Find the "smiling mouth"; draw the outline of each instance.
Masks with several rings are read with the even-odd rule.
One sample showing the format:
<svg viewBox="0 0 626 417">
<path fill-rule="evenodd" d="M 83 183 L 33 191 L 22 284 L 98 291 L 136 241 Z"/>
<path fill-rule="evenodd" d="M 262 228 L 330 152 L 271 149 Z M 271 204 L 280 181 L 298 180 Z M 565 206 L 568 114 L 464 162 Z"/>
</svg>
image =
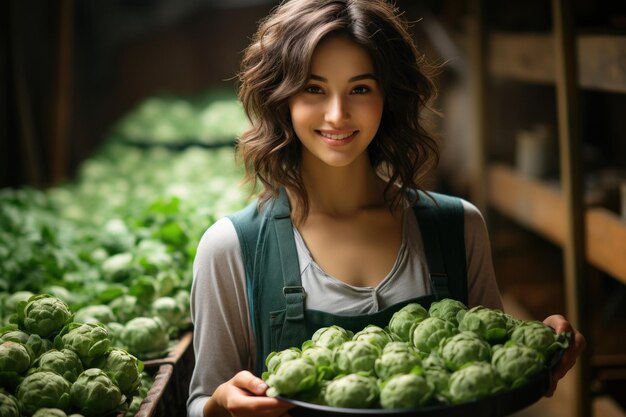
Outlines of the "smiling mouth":
<svg viewBox="0 0 626 417">
<path fill-rule="evenodd" d="M 333 134 L 326 132 L 321 131 L 317 131 L 320 135 L 328 139 L 333 140 L 339 141 L 344 140 L 352 136 L 356 133 L 359 131 L 354 131 L 343 133 L 337 134 Z"/>
</svg>

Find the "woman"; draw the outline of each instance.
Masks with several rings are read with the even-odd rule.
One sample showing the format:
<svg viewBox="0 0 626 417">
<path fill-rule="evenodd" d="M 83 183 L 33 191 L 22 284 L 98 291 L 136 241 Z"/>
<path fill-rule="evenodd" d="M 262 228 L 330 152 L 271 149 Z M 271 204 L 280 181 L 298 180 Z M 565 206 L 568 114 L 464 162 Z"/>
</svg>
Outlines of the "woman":
<svg viewBox="0 0 626 417">
<path fill-rule="evenodd" d="M 262 22 L 242 61 L 240 97 L 253 127 L 241 136 L 238 147 L 250 180 L 263 185 L 258 201 L 239 213 L 217 221 L 203 236 L 194 267 L 192 314 L 195 325 L 194 344 L 197 364 L 192 378 L 188 408 L 190 415 L 280 416 L 288 412 L 289 404 L 263 396 L 267 387 L 259 377 L 265 356 L 271 351 L 302 344 L 318 326 L 337 324 L 358 330 L 366 323 L 384 323 L 394 311 L 409 302 L 428 303 L 449 296 L 469 304 L 503 308 L 491 261 L 488 237 L 482 216 L 474 206 L 460 199 L 414 191 L 420 189 L 420 179 L 438 162 L 437 142 L 425 130 L 422 115 L 435 91 L 425 66 L 398 11 L 384 0 L 291 0 L 280 5 Z M 573 365 L 585 341 L 561 316 L 552 316 L 545 321 L 558 331 L 576 332 L 574 347 L 564 355 L 554 383 Z"/>
</svg>

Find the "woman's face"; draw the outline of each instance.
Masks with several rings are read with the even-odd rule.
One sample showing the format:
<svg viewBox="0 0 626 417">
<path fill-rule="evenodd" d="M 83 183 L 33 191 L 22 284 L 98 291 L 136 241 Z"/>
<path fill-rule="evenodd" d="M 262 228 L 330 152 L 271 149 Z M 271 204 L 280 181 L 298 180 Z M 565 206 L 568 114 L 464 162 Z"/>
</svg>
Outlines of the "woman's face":
<svg viewBox="0 0 626 417">
<path fill-rule="evenodd" d="M 303 146 L 303 165 L 320 162 L 333 167 L 349 166 L 359 159 L 368 157 L 366 150 L 376 134 L 379 126 L 383 110 L 383 95 L 375 76 L 373 64 L 366 51 L 346 37 L 334 36 L 323 40 L 317 47 L 312 57 L 309 79 L 304 89 L 289 100 L 291 118 L 294 129 Z"/>
</svg>

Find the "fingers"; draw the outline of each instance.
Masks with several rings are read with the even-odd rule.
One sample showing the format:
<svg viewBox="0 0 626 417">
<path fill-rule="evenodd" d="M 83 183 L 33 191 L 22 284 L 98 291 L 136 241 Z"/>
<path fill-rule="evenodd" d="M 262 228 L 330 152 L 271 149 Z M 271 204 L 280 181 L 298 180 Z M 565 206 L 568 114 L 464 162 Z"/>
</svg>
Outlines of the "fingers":
<svg viewBox="0 0 626 417">
<path fill-rule="evenodd" d="M 231 381 L 232 381 L 234 385 L 251 393 L 257 395 L 264 395 L 268 387 L 266 383 L 262 379 L 257 377 L 250 372 L 246 371 L 241 371 L 234 376 Z"/>
<path fill-rule="evenodd" d="M 551 373 L 551 377 L 550 386 L 546 394 L 547 397 L 552 396 L 560 379 L 564 377 L 567 373 L 576 363 L 578 357 L 586 347 L 587 343 L 585 337 L 579 332 L 561 315 L 553 315 L 545 319 L 544 323 L 554 329 L 556 333 L 564 333 L 569 332 L 571 335 L 569 347 L 563 353 L 559 362 L 554 368 Z"/>
</svg>

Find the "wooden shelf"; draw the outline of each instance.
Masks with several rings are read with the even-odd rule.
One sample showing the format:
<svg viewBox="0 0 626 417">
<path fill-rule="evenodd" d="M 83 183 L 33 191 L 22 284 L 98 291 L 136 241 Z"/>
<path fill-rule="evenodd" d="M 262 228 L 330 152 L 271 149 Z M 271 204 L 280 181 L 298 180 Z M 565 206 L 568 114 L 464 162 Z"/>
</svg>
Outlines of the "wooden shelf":
<svg viewBox="0 0 626 417">
<path fill-rule="evenodd" d="M 555 49 L 552 34 L 523 34 L 495 33 L 490 36 L 488 68 L 491 74 L 497 77 L 542 84 L 554 84 L 556 75 L 555 64 Z M 583 88 L 626 93 L 626 62 L 623 58 L 623 53 L 626 49 L 626 36 L 592 35 L 578 35 L 577 40 L 577 45 L 579 84 Z"/>
<path fill-rule="evenodd" d="M 564 213 L 565 206 L 561 191 L 556 187 L 536 179 L 528 178 L 521 175 L 512 168 L 503 164 L 494 164 L 489 167 L 488 175 L 489 203 L 497 210 L 560 246 L 565 245 L 566 227 Z M 591 207 L 586 210 L 585 218 L 586 228 L 586 256 L 588 261 L 597 268 L 611 275 L 626 284 L 626 222 L 621 221 L 617 215 L 603 208 Z"/>
</svg>

